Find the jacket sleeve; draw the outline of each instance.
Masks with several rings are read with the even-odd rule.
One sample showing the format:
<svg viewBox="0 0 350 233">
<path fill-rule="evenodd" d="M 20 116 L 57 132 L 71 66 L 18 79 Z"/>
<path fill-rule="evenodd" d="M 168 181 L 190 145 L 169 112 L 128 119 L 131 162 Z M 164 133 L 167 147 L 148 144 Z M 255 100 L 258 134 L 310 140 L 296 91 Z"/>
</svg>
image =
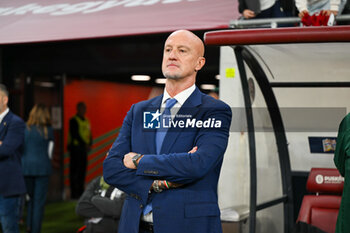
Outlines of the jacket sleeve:
<svg viewBox="0 0 350 233">
<path fill-rule="evenodd" d="M 194 153 L 177 153 L 157 155 L 146 155 L 141 159 L 137 169 L 137 174 L 141 176 L 160 177 L 173 182 L 185 184 L 193 182 L 203 177 L 212 169 L 222 162 L 224 153 L 226 149 L 228 141 L 230 124 L 231 124 L 231 109 L 226 105 L 222 108 L 217 108 L 208 111 L 204 119 L 213 118 L 217 120 L 221 120 L 221 127 L 216 129 L 201 128 L 196 136 L 194 144 L 199 149 Z M 148 171 L 156 171 L 154 172 L 146 172 Z"/>
<path fill-rule="evenodd" d="M 9 123 L 6 135 L 3 140 L 1 145 L 0 146 L 0 159 L 2 158 L 6 158 L 14 155 L 17 150 L 22 146 L 24 139 L 25 124 L 21 119 L 17 119 L 9 122 Z"/>
<path fill-rule="evenodd" d="M 341 2 L 340 0 L 330 0 L 330 10 L 335 11 L 339 11 L 339 6 Z"/>
<path fill-rule="evenodd" d="M 91 217 L 103 217 L 103 213 L 93 204 L 91 200 L 95 194 L 95 191 L 99 189 L 99 186 L 100 176 L 89 183 L 86 189 L 82 195 L 79 199 L 77 203 L 76 209 L 76 213 L 81 216 L 90 218 Z"/>
<path fill-rule="evenodd" d="M 245 9 L 247 9 L 247 4 L 246 6 L 245 0 L 238 0 L 239 4 L 238 8 L 240 13 L 242 14 Z"/>
<path fill-rule="evenodd" d="M 92 197 L 91 201 L 101 212 L 105 216 L 109 216 L 115 218 L 120 218 L 121 213 L 125 198 L 125 194 L 124 193 L 119 197 L 117 197 L 113 199 L 111 199 L 108 197 L 103 197 L 99 195 L 94 195 L 96 196 Z"/>
<path fill-rule="evenodd" d="M 124 155 L 131 151 L 131 133 L 133 118 L 134 104 L 127 114 L 125 118 L 117 139 L 112 146 L 107 157 L 103 163 L 103 172 L 104 180 L 109 184 L 123 191 L 138 200 L 142 200 L 143 203 L 146 204 L 149 192 L 153 179 L 149 177 L 141 176 L 136 176 L 136 170 L 127 168 L 124 165 L 123 161 Z"/>
<path fill-rule="evenodd" d="M 307 10 L 307 0 L 295 0 L 295 4 L 299 12 L 301 12 L 305 10 Z"/>
</svg>

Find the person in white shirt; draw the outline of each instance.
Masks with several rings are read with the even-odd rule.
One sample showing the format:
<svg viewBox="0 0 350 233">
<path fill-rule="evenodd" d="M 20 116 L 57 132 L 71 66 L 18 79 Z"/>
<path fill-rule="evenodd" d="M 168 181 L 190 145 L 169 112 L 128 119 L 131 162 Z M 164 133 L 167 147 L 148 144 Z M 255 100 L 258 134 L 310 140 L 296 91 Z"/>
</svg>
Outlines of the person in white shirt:
<svg viewBox="0 0 350 233">
<path fill-rule="evenodd" d="M 295 3 L 297 8 L 299 12 L 298 16 L 302 19 L 307 12 L 310 16 L 321 11 L 322 10 L 326 12 L 326 15 L 334 14 L 335 15 L 339 15 L 342 11 L 343 10 L 346 3 L 346 0 L 295 0 Z"/>
</svg>

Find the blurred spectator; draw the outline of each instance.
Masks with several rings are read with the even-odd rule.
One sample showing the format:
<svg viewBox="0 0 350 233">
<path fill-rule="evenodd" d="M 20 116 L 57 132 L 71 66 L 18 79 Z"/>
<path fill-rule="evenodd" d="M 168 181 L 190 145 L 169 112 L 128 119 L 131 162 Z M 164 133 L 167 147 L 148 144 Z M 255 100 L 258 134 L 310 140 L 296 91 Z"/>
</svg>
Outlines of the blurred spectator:
<svg viewBox="0 0 350 233">
<path fill-rule="evenodd" d="M 105 183 L 103 177 L 99 176 L 90 182 L 83 194 L 80 198 L 77 204 L 76 211 L 77 214 L 86 218 L 85 224 L 86 227 L 83 232 L 86 233 L 117 233 L 119 221 L 125 197 L 125 194 L 121 191 Z"/>
<path fill-rule="evenodd" d="M 53 130 L 51 126 L 51 121 L 49 112 L 47 107 L 41 104 L 38 104 L 33 107 L 30 113 L 25 132 L 25 137 L 24 150 L 22 158 L 22 168 L 29 197 L 27 209 L 27 218 L 26 220 L 27 232 L 34 233 L 40 233 L 44 211 L 45 204 L 48 190 L 49 178 L 52 170 L 51 165 L 51 161 L 53 146 Z"/>
<path fill-rule="evenodd" d="M 298 17 L 303 18 L 306 14 L 311 15 L 323 11 L 325 15 L 329 16 L 332 12 L 335 16 L 341 13 L 346 3 L 346 0 L 295 0 L 295 3 L 299 13 Z"/>
<path fill-rule="evenodd" d="M 239 11 L 242 15 L 244 19 L 261 18 L 272 18 L 289 16 L 290 15 L 293 8 L 291 1 L 285 0 L 281 1 L 277 0 L 239 0 Z"/>
<path fill-rule="evenodd" d="M 341 14 L 345 15 L 350 14 L 350 0 L 347 0 L 345 4 L 344 8 L 341 13 Z M 344 21 L 340 22 L 337 22 L 337 25 L 349 25 L 350 23 L 350 21 Z"/>
<path fill-rule="evenodd" d="M 219 99 L 219 89 L 216 87 L 215 89 L 210 91 L 208 94 L 210 96 L 214 98 L 215 99 Z"/>
<path fill-rule="evenodd" d="M 77 114 L 70 119 L 69 125 L 68 149 L 70 152 L 70 178 L 71 198 L 76 199 L 80 197 L 84 190 L 85 179 L 87 162 L 87 156 L 91 146 L 92 142 L 92 137 L 89 120 L 85 116 L 86 110 L 86 106 L 84 102 L 79 102 L 76 107 L 77 107 Z"/>
<path fill-rule="evenodd" d="M 19 226 L 18 226 L 21 197 L 26 191 L 25 184 L 21 169 L 21 162 L 22 148 L 24 137 L 25 124 L 21 118 L 11 112 L 8 107 L 9 93 L 5 85 L 0 84 L 0 220 L 3 233 L 19 233 Z"/>
<path fill-rule="evenodd" d="M 345 178 L 343 192 L 337 220 L 336 229 L 335 233 L 349 233 L 350 231 L 350 182 L 350 137 L 350 112 L 341 122 L 339 126 L 338 134 L 336 144 L 336 149 L 334 155 L 334 163 L 338 170 L 341 175 Z"/>
</svg>

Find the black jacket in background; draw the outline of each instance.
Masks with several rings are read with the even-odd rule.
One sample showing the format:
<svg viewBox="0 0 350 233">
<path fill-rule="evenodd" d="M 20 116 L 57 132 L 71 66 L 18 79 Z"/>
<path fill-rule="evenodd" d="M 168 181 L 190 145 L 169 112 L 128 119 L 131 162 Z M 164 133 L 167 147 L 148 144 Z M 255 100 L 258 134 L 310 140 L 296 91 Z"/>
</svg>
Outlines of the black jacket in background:
<svg viewBox="0 0 350 233">
<path fill-rule="evenodd" d="M 253 11 L 257 14 L 260 13 L 260 1 L 258 0 L 238 0 L 239 2 L 239 12 L 242 14 L 245 9 L 249 9 Z M 295 11 L 295 4 L 294 0 L 280 0 L 281 7 L 283 8 L 284 12 L 290 12 L 291 15 L 294 15 Z M 289 15 L 288 13 L 287 15 Z"/>
</svg>

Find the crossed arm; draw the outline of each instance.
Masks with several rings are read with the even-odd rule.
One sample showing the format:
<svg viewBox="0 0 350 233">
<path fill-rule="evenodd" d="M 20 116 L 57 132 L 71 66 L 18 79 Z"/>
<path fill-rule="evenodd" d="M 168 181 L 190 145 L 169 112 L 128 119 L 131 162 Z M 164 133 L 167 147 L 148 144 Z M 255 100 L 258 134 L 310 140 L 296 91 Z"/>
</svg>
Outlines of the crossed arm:
<svg viewBox="0 0 350 233">
<path fill-rule="evenodd" d="M 124 165 L 124 166 L 130 169 L 137 169 L 137 167 L 140 161 L 143 157 L 145 155 L 141 155 L 141 157 L 136 160 L 136 166 L 134 162 L 133 163 L 133 158 L 138 154 L 134 152 L 130 152 L 126 154 L 125 153 L 123 161 Z M 165 180 L 155 180 L 154 182 L 158 182 L 157 183 L 155 186 L 160 188 L 162 189 L 177 188 L 182 186 L 184 184 L 181 184 Z M 192 153 L 191 154 L 196 152 L 198 148 L 196 145 L 195 147 L 193 147 L 191 151 L 187 152 L 190 153 Z M 154 184 L 153 182 L 152 185 L 150 189 L 150 190 L 154 189 Z"/>
<path fill-rule="evenodd" d="M 229 130 L 231 119 L 231 112 L 230 108 L 225 106 L 219 109 L 213 108 L 206 113 L 206 118 L 214 118 L 222 121 L 223 128 L 211 131 L 210 129 L 201 129 L 196 135 L 193 142 L 197 147 L 193 148 L 190 152 L 163 154 L 159 155 L 153 154 L 146 154 L 137 161 L 138 167 L 136 167 L 131 158 L 135 156 L 136 152 L 131 152 L 131 132 L 134 116 L 134 105 L 128 113 L 125 119 L 121 130 L 117 139 L 113 145 L 103 165 L 105 181 L 110 184 L 122 190 L 135 198 L 146 202 L 150 188 L 155 180 L 166 180 L 176 187 L 176 184 L 188 184 L 196 181 L 206 175 L 212 169 L 222 162 L 223 155 L 227 145 Z"/>
</svg>

